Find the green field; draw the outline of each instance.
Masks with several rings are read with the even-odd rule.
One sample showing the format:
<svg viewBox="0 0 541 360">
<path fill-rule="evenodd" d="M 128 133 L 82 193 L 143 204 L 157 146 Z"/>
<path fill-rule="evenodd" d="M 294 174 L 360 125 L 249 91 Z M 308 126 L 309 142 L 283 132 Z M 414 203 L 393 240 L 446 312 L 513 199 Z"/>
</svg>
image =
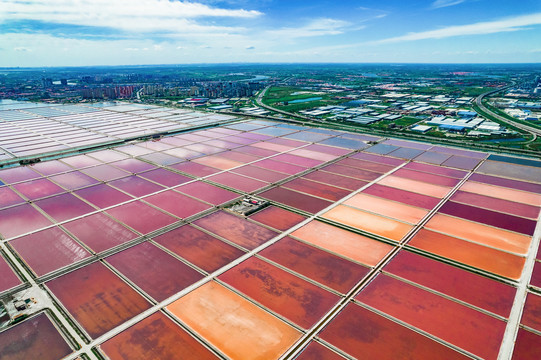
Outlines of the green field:
<svg viewBox="0 0 541 360">
<path fill-rule="evenodd" d="M 300 99 L 304 99 L 319 96 L 321 95 L 315 95 L 311 93 L 295 95 L 290 95 L 296 92 L 303 92 L 307 91 L 300 88 L 294 87 L 271 87 L 266 93 L 263 99 L 264 104 L 272 105 L 276 105 L 276 103 L 282 103 L 286 101 L 291 101 Z"/>
</svg>

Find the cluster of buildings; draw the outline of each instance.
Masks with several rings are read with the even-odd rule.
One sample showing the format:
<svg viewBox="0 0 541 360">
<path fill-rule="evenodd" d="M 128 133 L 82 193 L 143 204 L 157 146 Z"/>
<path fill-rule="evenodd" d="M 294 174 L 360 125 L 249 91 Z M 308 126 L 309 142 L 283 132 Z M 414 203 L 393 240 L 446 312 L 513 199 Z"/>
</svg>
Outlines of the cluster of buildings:
<svg viewBox="0 0 541 360">
<path fill-rule="evenodd" d="M 110 99 L 108 100 L 117 99 L 130 99 L 134 96 L 134 92 L 138 89 L 132 85 L 127 85 L 125 86 L 110 86 L 106 87 L 86 88 L 82 89 L 81 93 L 82 99 Z"/>
<path fill-rule="evenodd" d="M 522 120 L 526 121 L 537 122 L 541 120 L 541 101 L 524 101 L 516 99 L 511 98 L 498 98 L 492 102 L 493 105 L 501 109 L 510 116 Z"/>
<path fill-rule="evenodd" d="M 478 116 L 475 112 L 469 111 L 458 111 L 459 117 L 455 118 L 442 116 L 435 116 L 424 122 L 425 126 L 436 127 L 440 130 L 445 132 L 454 133 L 467 134 L 471 136 L 496 135 L 504 135 L 510 132 L 504 127 L 497 123 L 490 121 Z M 423 128 L 418 128 L 413 131 L 422 131 Z"/>
<path fill-rule="evenodd" d="M 230 82 L 213 81 L 211 82 L 203 82 L 190 87 L 189 94 L 191 96 L 197 96 L 209 98 L 240 97 L 249 97 L 265 86 L 260 82 L 246 82 L 242 81 Z"/>
<path fill-rule="evenodd" d="M 390 128 L 401 128 L 406 127 L 410 130 L 423 133 L 434 130 L 450 134 L 462 134 L 470 136 L 505 135 L 513 134 L 514 132 L 499 124 L 481 117 L 474 111 L 468 109 L 473 97 L 454 97 L 446 95 L 426 95 L 402 93 L 390 91 L 379 95 L 371 94 L 354 94 L 348 95 L 349 101 L 336 105 L 322 106 L 300 111 L 301 115 L 329 120 L 350 122 L 362 125 L 370 125 L 385 120 Z M 405 123 L 400 125 L 393 123 L 405 116 L 410 118 Z"/>
</svg>

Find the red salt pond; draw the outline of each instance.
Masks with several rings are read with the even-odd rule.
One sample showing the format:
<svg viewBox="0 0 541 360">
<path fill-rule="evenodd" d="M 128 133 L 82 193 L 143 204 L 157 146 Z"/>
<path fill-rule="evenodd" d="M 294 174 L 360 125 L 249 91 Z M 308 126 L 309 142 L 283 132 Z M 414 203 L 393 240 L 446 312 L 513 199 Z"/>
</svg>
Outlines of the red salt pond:
<svg viewBox="0 0 541 360">
<path fill-rule="evenodd" d="M 14 205 L 21 204 L 27 202 L 22 197 L 8 187 L 0 187 L 0 208 L 2 208 Z"/>
<path fill-rule="evenodd" d="M 274 160 L 270 159 L 266 159 L 260 160 L 251 165 L 270 170 L 275 171 L 291 175 L 297 174 L 306 170 L 308 168 L 300 166 Z"/>
<path fill-rule="evenodd" d="M 139 232 L 145 234 L 154 231 L 171 224 L 177 221 L 177 219 L 158 210 L 140 201 L 137 201 L 118 206 L 107 210 L 107 213 Z M 145 221 L 141 221 L 142 217 Z"/>
<path fill-rule="evenodd" d="M 204 217 L 195 221 L 194 224 L 247 249 L 252 250 L 275 237 L 277 233 L 245 219 L 236 216 L 223 211 L 220 211 Z"/>
<path fill-rule="evenodd" d="M 109 185 L 113 186 L 135 197 L 144 196 L 164 189 L 163 187 L 140 177 L 135 175 L 130 176 L 115 180 L 109 182 Z"/>
<path fill-rule="evenodd" d="M 361 192 L 363 193 L 380 197 L 390 200 L 401 202 L 405 204 L 419 207 L 430 210 L 434 208 L 441 200 L 440 198 L 419 194 L 415 192 L 408 191 L 395 188 L 378 184 L 374 184 Z"/>
<path fill-rule="evenodd" d="M 285 179 L 290 175 L 282 173 L 265 169 L 251 165 L 247 165 L 242 167 L 238 168 L 232 170 L 232 172 L 270 183 L 273 183 Z"/>
<path fill-rule="evenodd" d="M 67 310 L 91 337 L 95 339 L 131 318 L 149 308 L 150 304 L 140 295 L 101 263 L 96 262 L 47 282 L 46 285 Z"/>
<path fill-rule="evenodd" d="M 355 299 L 385 313 L 481 357 L 487 359 L 496 359 L 506 326 L 505 322 L 414 286 L 384 275 L 380 275 L 359 293 Z"/>
<path fill-rule="evenodd" d="M 451 201 L 447 201 L 439 210 L 438 212 L 473 221 L 512 231 L 527 235 L 533 235 L 537 222 L 531 219 L 527 219 L 520 217 L 480 208 Z"/>
<path fill-rule="evenodd" d="M 497 249 L 514 253 L 520 255 L 525 255 L 530 247 L 531 237 L 513 232 L 466 220 L 461 219 L 438 213 L 433 216 L 426 224 L 426 228 L 471 241 L 476 243 L 485 245 Z"/>
<path fill-rule="evenodd" d="M 335 164 L 328 165 L 320 169 L 322 170 L 340 175 L 351 177 L 360 180 L 371 181 L 375 180 L 383 175 L 380 173 L 362 169 L 341 165 L 335 163 Z"/>
<path fill-rule="evenodd" d="M 352 192 L 350 191 L 332 186 L 323 184 L 313 181 L 301 178 L 297 178 L 281 185 L 282 187 L 287 188 L 319 197 L 332 201 L 336 201 L 346 196 Z"/>
<path fill-rule="evenodd" d="M 0 292 L 10 289 L 22 283 L 22 281 L 20 280 L 4 258 L 0 256 L 0 274 L 3 274 L 0 278 Z"/>
<path fill-rule="evenodd" d="M 95 205 L 100 208 L 104 208 L 119 204 L 133 199 L 134 198 L 106 184 L 100 184 L 88 187 L 75 191 L 74 193 L 91 203 Z"/>
<path fill-rule="evenodd" d="M 176 259 L 151 243 L 145 242 L 106 258 L 106 261 L 112 265 L 131 281 L 157 301 L 162 301 L 173 295 L 199 280 L 204 276 L 187 265 Z"/>
<path fill-rule="evenodd" d="M 212 174 L 219 172 L 220 170 L 215 168 L 188 161 L 180 163 L 169 166 L 172 168 L 193 176 L 200 177 L 206 176 Z"/>
<path fill-rule="evenodd" d="M 137 173 L 153 169 L 156 169 L 156 167 L 146 162 L 136 159 L 124 159 L 126 160 L 121 160 L 110 164 L 121 169 L 132 173 Z"/>
<path fill-rule="evenodd" d="M 46 179 L 38 179 L 36 180 L 32 180 L 14 185 L 13 187 L 27 198 L 30 200 L 33 200 L 61 193 L 65 191 L 61 187 Z"/>
<path fill-rule="evenodd" d="M 310 328 L 318 321 L 339 301 L 339 297 L 268 263 L 262 260 L 252 257 L 224 273 L 217 278 L 234 287 L 256 301 L 306 329 Z"/>
<path fill-rule="evenodd" d="M 53 218 L 58 221 L 63 221 L 87 214 L 96 210 L 93 207 L 71 194 L 66 193 L 48 198 L 35 201 L 35 204 L 38 206 Z"/>
<path fill-rule="evenodd" d="M 144 198 L 144 201 L 181 218 L 186 218 L 211 208 L 210 205 L 187 196 L 171 190 L 167 190 L 167 191 L 152 195 Z"/>
<path fill-rule="evenodd" d="M 0 179 L 5 183 L 13 183 L 28 180 L 40 178 L 41 176 L 39 173 L 26 166 L 17 167 L 0 170 Z"/>
<path fill-rule="evenodd" d="M 51 176 L 49 179 L 53 181 L 63 187 L 69 190 L 72 190 L 86 186 L 99 183 L 99 181 L 81 172 L 77 171 Z"/>
<path fill-rule="evenodd" d="M 49 161 L 37 163 L 32 165 L 32 169 L 37 171 L 46 176 L 57 174 L 63 172 L 72 170 L 73 168 L 57 160 L 52 160 L 54 161 Z"/>
<path fill-rule="evenodd" d="M 445 167 L 419 163 L 417 162 L 410 162 L 403 167 L 403 169 L 407 169 L 419 171 L 427 173 L 440 175 L 459 179 L 463 179 L 468 173 L 468 172 L 460 170 Z"/>
<path fill-rule="evenodd" d="M 153 170 L 144 172 L 139 174 L 139 176 L 150 180 L 160 184 L 167 187 L 171 187 L 179 185 L 193 180 L 193 179 L 173 172 L 165 169 L 160 168 Z"/>
<path fill-rule="evenodd" d="M 35 273 L 40 276 L 74 263 L 89 257 L 90 253 L 58 227 L 55 227 L 44 230 L 12 240 L 9 244 L 11 245 Z"/>
<path fill-rule="evenodd" d="M 505 284 L 455 267 L 447 264 L 405 251 L 402 251 L 382 270 L 437 291 L 505 317 L 509 316 L 515 295 L 515 288 Z"/>
<path fill-rule="evenodd" d="M 457 191 L 449 200 L 466 204 L 500 212 L 536 220 L 539 215 L 540 209 L 539 207 L 493 197 L 462 191 Z"/>
<path fill-rule="evenodd" d="M 252 192 L 259 189 L 269 185 L 268 183 L 230 172 L 225 172 L 220 174 L 214 175 L 208 178 L 210 181 L 227 186 L 228 187 L 245 192 Z"/>
<path fill-rule="evenodd" d="M 0 234 L 5 238 L 9 238 L 24 234 L 50 225 L 53 223 L 31 205 L 29 203 L 20 205 L 0 210 Z"/>
<path fill-rule="evenodd" d="M 268 206 L 262 210 L 255 213 L 250 216 L 251 219 L 263 224 L 271 227 L 278 230 L 285 231 L 301 222 L 306 219 L 306 217 L 278 207 L 274 206 Z"/>
<path fill-rule="evenodd" d="M 393 175 L 413 180 L 416 180 L 443 186 L 448 186 L 453 187 L 461 181 L 457 179 L 444 176 L 427 173 L 418 171 L 402 168 L 392 173 Z"/>
<path fill-rule="evenodd" d="M 182 185 L 174 189 L 183 193 L 197 198 L 214 205 L 219 205 L 232 200 L 240 196 L 240 195 L 230 191 L 199 181 L 193 183 Z"/>
<path fill-rule="evenodd" d="M 271 200 L 305 211 L 312 213 L 316 213 L 324 209 L 332 204 L 330 201 L 325 200 L 280 187 L 277 187 L 258 194 L 262 197 Z"/>
<path fill-rule="evenodd" d="M 522 316 L 521 323 L 522 324 L 531 328 L 538 331 L 541 331 L 541 296 L 537 295 L 533 293 L 528 293 L 524 307 Z"/>
<path fill-rule="evenodd" d="M 82 242 L 97 253 L 104 251 L 134 239 L 139 235 L 123 226 L 119 223 L 102 213 L 98 213 L 63 224 L 64 227 L 74 235 Z"/>
<path fill-rule="evenodd" d="M 515 343 L 514 351 L 512 359 L 515 360 L 537 360 L 541 358 L 541 336 L 533 333 L 525 329 L 519 328 L 517 337 Z"/>
<path fill-rule="evenodd" d="M 378 359 L 385 360 L 406 359 L 441 360 L 456 359 L 465 360 L 469 358 L 447 347 L 418 333 L 381 316 L 354 303 L 351 303 L 335 317 L 322 331 L 319 336 L 326 341 L 358 359 Z"/>
<path fill-rule="evenodd" d="M 167 232 L 153 239 L 157 243 L 202 269 L 211 273 L 228 264 L 245 253 L 243 251 L 224 242 L 204 232 L 189 225 L 185 225 L 173 230 Z"/>
<path fill-rule="evenodd" d="M 302 178 L 315 181 L 326 184 L 350 190 L 356 190 L 368 184 L 368 182 L 340 175 L 327 172 L 321 170 L 317 170 L 303 176 Z"/>
<path fill-rule="evenodd" d="M 286 237 L 260 252 L 260 255 L 294 271 L 342 293 L 346 293 L 368 273 L 370 269 L 352 262 L 340 257 L 288 237 Z"/>
</svg>

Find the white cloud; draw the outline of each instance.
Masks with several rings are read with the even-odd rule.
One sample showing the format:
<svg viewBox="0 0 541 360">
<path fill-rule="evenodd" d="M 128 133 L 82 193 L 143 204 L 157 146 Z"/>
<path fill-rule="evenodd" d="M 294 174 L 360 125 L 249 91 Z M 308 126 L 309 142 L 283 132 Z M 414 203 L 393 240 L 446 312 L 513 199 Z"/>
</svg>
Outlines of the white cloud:
<svg viewBox="0 0 541 360">
<path fill-rule="evenodd" d="M 294 28 L 290 27 L 273 30 L 266 32 L 271 35 L 288 38 L 295 38 L 319 36 L 330 35 L 338 35 L 343 33 L 350 24 L 351 23 L 345 21 L 327 18 L 319 18 L 311 21 L 307 24 L 303 26 Z"/>
<path fill-rule="evenodd" d="M 161 0 L 54 0 L 1 0 L 0 5 L 0 22 L 11 20 L 25 20 L 72 25 L 96 27 L 106 27 L 124 31 L 145 32 L 162 31 L 175 33 L 179 31 L 210 31 L 219 32 L 229 28 L 199 25 L 195 22 L 196 18 L 210 17 L 237 18 L 254 18 L 263 14 L 253 10 L 217 8 L 194 2 Z"/>
<path fill-rule="evenodd" d="M 458 5 L 465 2 L 467 0 L 437 0 L 432 3 L 431 7 L 435 9 L 437 8 L 441 8 L 446 7 Z"/>
<path fill-rule="evenodd" d="M 429 39 L 439 39 L 460 36 L 490 34 L 504 32 L 508 32 L 524 30 L 529 26 L 541 24 L 541 12 L 533 14 L 498 20 L 494 21 L 482 22 L 466 25 L 451 26 L 435 30 L 420 32 L 409 33 L 405 35 L 384 39 L 369 43 L 371 44 L 380 44 Z"/>
</svg>

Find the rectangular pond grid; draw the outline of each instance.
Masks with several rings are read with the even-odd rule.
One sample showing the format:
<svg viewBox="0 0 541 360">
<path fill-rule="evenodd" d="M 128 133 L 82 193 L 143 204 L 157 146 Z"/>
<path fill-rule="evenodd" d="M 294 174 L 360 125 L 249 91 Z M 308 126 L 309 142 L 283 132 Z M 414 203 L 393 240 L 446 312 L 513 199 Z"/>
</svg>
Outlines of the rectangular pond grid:
<svg viewBox="0 0 541 360">
<path fill-rule="evenodd" d="M 82 333 L 109 358 L 145 358 L 150 352 L 166 360 L 173 352 L 201 358 L 227 357 L 245 359 L 310 358 L 311 354 L 344 358 L 371 355 L 376 358 L 392 358 L 398 351 L 416 358 L 497 358 L 500 352 L 513 353 L 501 347 L 505 336 L 516 339 L 515 352 L 522 357 L 539 350 L 539 262 L 534 263 L 539 243 L 539 213 L 541 205 L 541 167 L 539 162 L 426 144 L 299 127 L 258 120 L 222 126 L 39 163 L 0 170 L 0 242 L 21 263 L 1 265 L 14 275 L 0 284 L 8 292 L 22 283 L 11 266 L 30 272 L 33 282 L 44 283 L 49 293 Z M 168 109 L 113 104 L 102 107 L 44 107 L 30 112 L 40 119 L 80 121 L 94 117 L 104 126 L 155 119 L 154 127 L 169 117 Z M 270 205 L 246 217 L 226 209 L 247 194 L 268 200 Z M 521 319 L 514 318 L 511 308 L 521 301 L 516 288 L 531 283 Z M 185 114 L 198 122 L 228 120 L 222 116 Z M 154 338 L 152 348 L 142 343 L 141 332 Z M 103 127 L 95 133 L 111 137 L 110 127 Z M 0 344 L 12 338 L 0 331 Z M 376 330 L 377 336 L 365 338 Z"/>
</svg>

